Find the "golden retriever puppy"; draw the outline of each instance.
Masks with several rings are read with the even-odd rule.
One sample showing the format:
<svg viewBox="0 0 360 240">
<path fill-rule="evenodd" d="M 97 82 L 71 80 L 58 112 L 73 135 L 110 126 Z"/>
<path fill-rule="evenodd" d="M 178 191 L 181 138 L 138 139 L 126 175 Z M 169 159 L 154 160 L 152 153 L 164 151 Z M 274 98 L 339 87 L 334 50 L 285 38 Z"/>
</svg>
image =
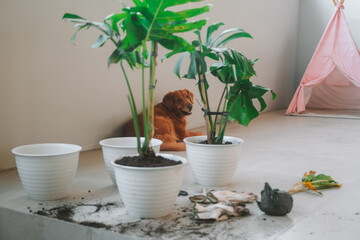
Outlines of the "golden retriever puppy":
<svg viewBox="0 0 360 240">
<path fill-rule="evenodd" d="M 192 113 L 193 103 L 193 93 L 186 89 L 180 90 L 169 92 L 164 96 L 162 102 L 156 105 L 154 109 L 154 128 L 155 132 L 154 137 L 163 141 L 160 150 L 165 151 L 185 151 L 186 149 L 183 139 L 187 137 L 194 136 L 203 135 L 203 132 L 190 132 L 186 131 L 187 122 L 186 117 Z M 126 126 L 126 136 L 135 136 L 133 122 L 131 119 Z M 140 133 L 143 137 L 143 117 L 141 113 L 138 117 L 140 128 Z"/>
</svg>

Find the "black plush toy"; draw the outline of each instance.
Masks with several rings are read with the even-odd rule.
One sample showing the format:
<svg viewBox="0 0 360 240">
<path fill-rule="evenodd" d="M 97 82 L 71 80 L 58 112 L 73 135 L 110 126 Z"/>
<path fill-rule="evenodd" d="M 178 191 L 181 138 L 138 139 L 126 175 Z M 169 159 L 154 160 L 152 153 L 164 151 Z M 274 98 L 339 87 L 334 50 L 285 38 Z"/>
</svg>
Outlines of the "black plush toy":
<svg viewBox="0 0 360 240">
<path fill-rule="evenodd" d="M 293 204 L 293 199 L 291 195 L 287 192 L 276 189 L 272 189 L 268 183 L 265 183 L 264 191 L 263 189 L 261 192 L 261 202 L 257 201 L 257 203 L 261 211 L 262 211 L 269 215 L 278 216 L 283 216 L 290 212 L 292 208 Z"/>
</svg>

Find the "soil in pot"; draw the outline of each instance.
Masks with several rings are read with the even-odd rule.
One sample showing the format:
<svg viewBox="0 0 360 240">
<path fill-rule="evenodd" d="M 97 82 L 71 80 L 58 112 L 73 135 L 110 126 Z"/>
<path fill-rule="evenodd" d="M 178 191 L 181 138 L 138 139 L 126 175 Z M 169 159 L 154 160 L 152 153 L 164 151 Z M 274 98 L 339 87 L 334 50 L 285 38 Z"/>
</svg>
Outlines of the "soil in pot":
<svg viewBox="0 0 360 240">
<path fill-rule="evenodd" d="M 115 161 L 116 164 L 125 166 L 138 167 L 164 167 L 183 164 L 182 163 L 181 161 L 176 161 L 167 159 L 161 156 L 156 156 L 155 154 L 151 154 L 145 157 L 146 158 L 139 156 L 127 156 Z"/>
<path fill-rule="evenodd" d="M 213 143 L 213 145 L 221 145 L 226 144 L 224 145 L 230 144 L 234 144 L 232 142 L 228 141 L 221 143 Z M 199 144 L 208 144 L 208 140 L 204 140 L 204 141 L 199 142 Z"/>
</svg>

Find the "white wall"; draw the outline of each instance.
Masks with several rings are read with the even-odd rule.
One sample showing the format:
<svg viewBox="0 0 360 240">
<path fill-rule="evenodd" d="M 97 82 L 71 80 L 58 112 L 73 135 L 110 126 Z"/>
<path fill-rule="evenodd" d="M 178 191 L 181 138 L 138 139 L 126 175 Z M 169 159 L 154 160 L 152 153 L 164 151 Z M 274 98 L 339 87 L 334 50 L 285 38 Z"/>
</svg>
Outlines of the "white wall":
<svg viewBox="0 0 360 240">
<path fill-rule="evenodd" d="M 330 0 L 300 0 L 299 19 L 299 30 L 297 62 L 296 87 L 297 87 L 315 50 L 330 19 L 335 8 L 333 2 Z M 349 26 L 355 41 L 359 47 L 360 45 L 360 1 L 352 0 L 345 0 L 344 5 L 344 12 Z"/>
<path fill-rule="evenodd" d="M 11 148 L 19 145 L 43 142 L 63 142 L 79 144 L 85 149 L 97 148 L 99 139 L 114 136 L 120 136 L 125 122 L 131 118 L 126 96 L 127 92 L 119 66 L 106 67 L 106 60 L 111 52 L 110 48 L 92 50 L 88 49 L 98 36 L 98 32 L 91 30 L 79 33 L 77 45 L 73 46 L 70 41 L 73 31 L 72 24 L 63 22 L 61 18 L 64 12 L 72 12 L 84 17 L 99 20 L 121 8 L 117 0 L 71 0 L 57 1 L 35 0 L 31 1 L 19 0 L 2 0 L 0 4 L 0 30 L 1 34 L 0 55 L 0 170 L 14 167 L 15 163 L 10 152 Z M 242 27 L 253 35 L 254 40 L 240 40 L 233 43 L 233 47 L 243 51 L 251 59 L 259 58 L 256 68 L 258 74 L 255 83 L 273 88 L 278 95 L 276 102 L 269 102 L 269 110 L 286 107 L 293 93 L 288 89 L 294 89 L 298 16 L 298 0 L 273 0 L 270 5 L 268 0 L 223 0 L 221 1 L 206 1 L 215 3 L 209 15 L 209 22 L 222 21 L 226 23 L 226 28 L 235 27 Z M 160 101 L 163 95 L 170 90 L 187 88 L 194 91 L 198 99 L 197 87 L 194 80 L 178 80 L 172 72 L 173 67 L 177 57 L 158 65 L 158 81 L 156 100 Z M 202 115 L 199 105 L 195 104 L 194 114 L 189 119 L 189 128 L 203 125 Z M 211 102 L 215 102 L 220 93 L 218 84 L 212 84 L 210 90 Z M 135 89 L 139 89 L 140 75 L 131 73 L 130 77 Z M 136 96 L 141 96 L 137 91 Z"/>
</svg>

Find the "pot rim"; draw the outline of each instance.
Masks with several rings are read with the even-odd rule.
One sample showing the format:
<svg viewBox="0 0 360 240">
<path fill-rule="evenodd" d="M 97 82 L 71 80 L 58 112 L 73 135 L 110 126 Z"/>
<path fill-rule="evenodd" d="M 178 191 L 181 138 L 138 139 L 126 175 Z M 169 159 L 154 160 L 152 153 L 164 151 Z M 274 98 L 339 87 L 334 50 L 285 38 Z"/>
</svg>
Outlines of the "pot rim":
<svg viewBox="0 0 360 240">
<path fill-rule="evenodd" d="M 119 159 L 116 159 L 111 161 L 111 165 L 115 168 L 120 168 L 132 170 L 143 171 L 141 170 L 147 171 L 160 170 L 164 170 L 178 167 L 186 165 L 188 161 L 185 157 L 177 156 L 179 155 L 169 154 L 165 154 L 159 153 L 161 154 L 156 154 L 157 156 L 161 156 L 166 158 L 170 156 L 173 157 L 178 158 L 174 160 L 179 160 L 183 163 L 178 165 L 159 167 L 139 167 L 129 166 L 119 165 L 114 162 Z M 136 156 L 140 154 L 132 154 L 130 155 L 126 155 L 129 156 Z M 174 159 L 169 159 L 172 160 Z"/>
<path fill-rule="evenodd" d="M 137 146 L 136 144 L 132 146 L 128 145 L 124 146 L 125 145 L 120 145 L 105 143 L 111 140 L 130 139 L 136 139 L 136 137 L 115 137 L 113 138 L 107 138 L 100 141 L 99 144 L 103 147 L 121 148 L 137 148 Z M 151 143 L 153 143 L 150 145 L 161 145 L 163 142 L 161 140 L 154 138 L 152 138 L 150 142 Z M 143 137 L 139 138 L 142 140 L 145 138 Z"/>
<path fill-rule="evenodd" d="M 75 153 L 81 151 L 82 147 L 78 145 L 65 143 L 39 143 L 35 144 L 29 144 L 16 147 L 11 150 L 12 153 L 17 156 L 36 157 L 44 157 L 57 156 Z M 22 151 L 31 148 L 37 147 L 41 147 L 42 146 L 52 146 L 52 147 L 56 146 L 67 147 L 67 149 L 60 151 L 62 152 L 52 153 L 26 153 L 20 151 Z"/>
<path fill-rule="evenodd" d="M 199 146 L 208 147 L 222 147 L 220 148 L 228 147 L 232 147 L 237 146 L 244 143 L 244 140 L 240 138 L 231 136 L 224 136 L 224 140 L 232 141 L 230 140 L 232 139 L 236 139 L 236 142 L 231 142 L 234 144 L 201 144 L 197 142 L 193 142 L 189 140 L 195 139 L 199 139 L 199 141 L 202 141 L 207 139 L 207 137 L 206 135 L 202 135 L 200 136 L 196 136 L 188 137 L 183 140 L 186 144 Z"/>
</svg>

